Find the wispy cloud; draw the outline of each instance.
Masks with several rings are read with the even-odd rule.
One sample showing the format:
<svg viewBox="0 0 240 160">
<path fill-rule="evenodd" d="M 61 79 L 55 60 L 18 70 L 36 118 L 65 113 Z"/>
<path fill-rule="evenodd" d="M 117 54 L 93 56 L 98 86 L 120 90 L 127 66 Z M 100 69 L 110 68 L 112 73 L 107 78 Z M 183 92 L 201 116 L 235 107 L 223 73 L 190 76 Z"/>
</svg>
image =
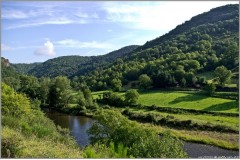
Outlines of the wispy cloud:
<svg viewBox="0 0 240 160">
<path fill-rule="evenodd" d="M 52 19 L 47 19 L 43 20 L 42 18 L 42 20 L 40 19 L 36 21 L 29 21 L 22 24 L 19 24 L 11 25 L 5 28 L 6 29 L 10 29 L 23 28 L 36 26 L 47 25 L 49 24 L 54 25 L 58 25 L 71 24 L 75 23 L 76 24 L 85 24 L 88 22 L 84 20 L 81 20 L 76 21 L 69 19 L 65 17 L 58 17 L 60 18 Z"/>
<path fill-rule="evenodd" d="M 105 49 L 113 48 L 113 45 L 109 44 L 111 43 L 106 43 L 94 41 L 84 42 L 76 40 L 70 39 L 67 39 L 63 40 L 55 42 L 57 48 L 58 47 L 64 47 L 68 48 L 66 47 L 73 48 L 90 48 Z"/>
<path fill-rule="evenodd" d="M 90 22 L 91 20 L 99 18 L 99 15 L 95 12 L 90 12 L 90 13 L 81 9 L 81 7 L 75 7 L 69 8 L 69 6 L 64 6 L 63 4 L 59 5 L 42 5 L 43 3 L 39 3 L 40 5 L 33 6 L 29 7 L 28 4 L 26 8 L 22 3 L 17 7 L 10 6 L 9 7 L 7 2 L 5 2 L 2 8 L 2 19 L 4 20 L 8 20 L 8 23 L 5 24 L 5 21 L 1 21 L 3 22 L 3 29 L 9 30 L 10 29 L 23 28 L 37 26 L 52 24 L 53 25 L 74 24 L 85 24 Z"/>
<path fill-rule="evenodd" d="M 39 55 L 54 56 L 56 54 L 53 43 L 49 41 L 48 41 L 46 42 L 45 42 L 43 46 L 37 49 L 34 53 L 35 55 Z"/>
</svg>

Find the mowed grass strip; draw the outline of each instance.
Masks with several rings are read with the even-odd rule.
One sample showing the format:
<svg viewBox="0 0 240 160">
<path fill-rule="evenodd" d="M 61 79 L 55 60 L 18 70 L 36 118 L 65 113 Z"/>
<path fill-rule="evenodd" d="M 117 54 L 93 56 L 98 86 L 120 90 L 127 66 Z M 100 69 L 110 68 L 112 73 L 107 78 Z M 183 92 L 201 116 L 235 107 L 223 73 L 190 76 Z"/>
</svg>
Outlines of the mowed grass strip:
<svg viewBox="0 0 240 160">
<path fill-rule="evenodd" d="M 149 91 L 140 93 L 139 101 L 137 101 L 141 104 L 151 106 L 149 105 L 154 105 L 162 107 L 182 108 L 187 109 L 203 110 L 208 111 L 226 112 L 233 113 L 238 113 L 239 108 L 238 107 L 238 102 L 235 100 L 226 99 L 222 98 L 218 98 L 210 97 L 200 94 L 196 92 L 180 91 L 163 91 L 157 90 L 159 91 Z"/>
<path fill-rule="evenodd" d="M 237 131 L 239 130 L 239 118 L 237 117 L 217 116 L 202 114 L 204 115 L 185 114 L 187 113 L 181 114 L 172 114 L 155 111 L 149 111 L 142 109 L 141 110 L 137 109 L 129 109 L 131 112 L 141 114 L 147 114 L 151 113 L 157 116 L 161 116 L 168 117 L 166 116 L 172 117 L 172 119 L 180 120 L 183 121 L 190 120 L 194 123 L 202 124 L 206 124 L 210 123 L 214 125 L 218 125 L 231 128 Z"/>
</svg>

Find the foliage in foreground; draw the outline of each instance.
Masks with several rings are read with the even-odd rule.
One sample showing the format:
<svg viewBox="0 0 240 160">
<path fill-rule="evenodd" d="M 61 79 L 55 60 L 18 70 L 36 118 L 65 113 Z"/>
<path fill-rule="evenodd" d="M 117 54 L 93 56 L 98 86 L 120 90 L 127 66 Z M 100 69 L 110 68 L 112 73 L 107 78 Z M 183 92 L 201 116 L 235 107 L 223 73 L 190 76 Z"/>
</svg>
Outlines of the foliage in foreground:
<svg viewBox="0 0 240 160">
<path fill-rule="evenodd" d="M 92 144 L 101 143 L 106 144 L 108 147 L 112 143 L 117 144 L 121 144 L 125 147 L 127 147 L 127 157 L 146 158 L 177 158 L 175 157 L 181 158 L 186 157 L 186 153 L 183 150 L 183 144 L 178 140 L 170 136 L 168 132 L 159 137 L 156 133 L 151 130 L 141 128 L 140 125 L 135 122 L 130 121 L 125 117 L 121 113 L 110 110 L 99 110 L 95 117 L 97 121 L 89 130 L 90 138 Z"/>
<path fill-rule="evenodd" d="M 44 115 L 36 106 L 32 105 L 27 97 L 21 94 L 14 92 L 14 90 L 8 86 L 2 82 L 2 133 L 1 131 L 2 139 L 2 145 L 1 152 L 3 158 L 82 158 L 82 152 L 70 136 L 68 131 L 59 127 L 56 127 L 53 122 L 48 119 Z"/>
</svg>

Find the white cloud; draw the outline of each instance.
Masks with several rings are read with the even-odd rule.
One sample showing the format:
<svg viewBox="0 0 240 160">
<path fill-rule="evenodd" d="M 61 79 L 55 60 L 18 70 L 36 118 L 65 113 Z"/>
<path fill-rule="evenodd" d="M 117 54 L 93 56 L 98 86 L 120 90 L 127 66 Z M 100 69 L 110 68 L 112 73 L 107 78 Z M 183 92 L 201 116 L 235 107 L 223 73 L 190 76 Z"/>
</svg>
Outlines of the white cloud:
<svg viewBox="0 0 240 160">
<path fill-rule="evenodd" d="M 37 49 L 34 53 L 34 54 L 39 55 L 41 55 L 54 56 L 55 54 L 54 46 L 52 42 L 48 41 L 47 42 L 46 41 L 42 47 Z"/>
<path fill-rule="evenodd" d="M 126 28 L 127 27 L 139 29 L 152 30 L 161 31 L 166 30 L 170 30 L 194 16 L 202 13 L 208 11 L 213 8 L 231 3 L 238 3 L 236 2 L 232 1 L 213 2 L 215 1 L 199 2 L 200 1 L 193 2 L 187 1 L 189 2 L 120 2 L 122 3 L 108 2 L 104 3 L 103 8 L 107 13 L 107 19 L 108 21 L 125 23 Z"/>
<path fill-rule="evenodd" d="M 102 49 L 110 48 L 114 47 L 110 44 L 108 43 L 96 42 L 98 41 L 83 42 L 76 40 L 70 39 L 67 39 L 63 40 L 55 42 L 58 45 L 55 47 L 63 47 L 78 48 L 95 48 Z"/>
</svg>

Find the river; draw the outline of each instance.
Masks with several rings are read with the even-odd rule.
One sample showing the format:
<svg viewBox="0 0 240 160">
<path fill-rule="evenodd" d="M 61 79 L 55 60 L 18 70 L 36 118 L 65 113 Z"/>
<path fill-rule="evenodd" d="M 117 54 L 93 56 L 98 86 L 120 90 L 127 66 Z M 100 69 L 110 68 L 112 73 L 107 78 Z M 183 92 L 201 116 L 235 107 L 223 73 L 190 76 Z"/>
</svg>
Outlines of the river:
<svg viewBox="0 0 240 160">
<path fill-rule="evenodd" d="M 87 131 L 92 125 L 94 121 L 93 119 L 83 116 L 74 116 L 61 113 L 54 111 L 50 112 L 46 112 L 46 110 L 45 109 L 46 114 L 49 118 L 53 120 L 56 125 L 59 125 L 64 128 L 68 128 L 70 130 L 71 134 L 79 145 L 83 147 L 89 144 L 89 138 L 87 132 Z M 213 146 L 209 145 L 200 144 L 188 142 L 184 142 L 184 149 L 187 153 L 190 158 L 235 158 L 239 157 L 239 152 L 237 151 L 228 150 Z"/>
</svg>

